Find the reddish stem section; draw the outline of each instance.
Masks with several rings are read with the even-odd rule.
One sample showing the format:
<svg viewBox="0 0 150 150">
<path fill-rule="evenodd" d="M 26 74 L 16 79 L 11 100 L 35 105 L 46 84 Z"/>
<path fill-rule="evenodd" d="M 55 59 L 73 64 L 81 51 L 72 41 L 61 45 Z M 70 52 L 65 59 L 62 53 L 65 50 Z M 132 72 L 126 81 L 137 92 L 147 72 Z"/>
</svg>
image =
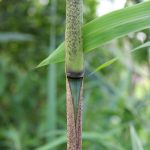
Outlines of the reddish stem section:
<svg viewBox="0 0 150 150">
<path fill-rule="evenodd" d="M 68 80 L 66 77 L 66 87 L 67 93 L 66 97 L 67 101 L 66 100 L 67 110 L 67 150 L 82 150 L 82 101 L 83 97 L 82 99 L 83 91 L 83 81 L 81 87 L 80 94 L 78 102 L 77 118 L 76 119 L 78 120 L 75 120 L 75 116 L 73 104 L 73 99 L 71 93 L 71 91 Z"/>
</svg>

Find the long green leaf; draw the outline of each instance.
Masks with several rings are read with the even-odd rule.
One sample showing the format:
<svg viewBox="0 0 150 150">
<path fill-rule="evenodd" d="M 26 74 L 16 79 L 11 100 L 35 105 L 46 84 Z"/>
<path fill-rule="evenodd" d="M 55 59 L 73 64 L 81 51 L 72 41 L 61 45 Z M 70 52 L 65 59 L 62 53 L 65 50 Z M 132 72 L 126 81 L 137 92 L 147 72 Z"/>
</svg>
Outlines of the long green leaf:
<svg viewBox="0 0 150 150">
<path fill-rule="evenodd" d="M 119 59 L 117 58 L 118 57 L 114 58 L 102 64 L 95 69 L 90 75 L 91 75 L 103 69 L 104 68 L 108 67 L 109 66 L 115 62 L 117 62 L 115 61 Z"/>
<path fill-rule="evenodd" d="M 107 67 L 115 62 L 120 58 L 116 57 L 114 58 L 113 58 L 104 63 L 99 66 L 91 73 L 89 74 L 91 75 L 101 70 L 102 69 L 106 68 Z M 150 47 L 150 42 L 147 42 L 137 47 L 130 51 L 131 53 L 143 48 Z"/>
<path fill-rule="evenodd" d="M 126 35 L 131 32 L 134 32 L 139 31 L 146 28 L 150 27 L 150 16 L 148 17 L 144 17 L 146 18 L 141 19 L 131 22 L 123 24 L 119 26 L 117 26 L 113 28 L 111 28 L 105 31 L 98 33 L 100 32 L 96 32 L 94 33 L 89 35 L 88 37 L 84 38 L 84 44 L 85 42 L 84 49 L 85 47 L 86 51 L 90 51 L 94 49 L 95 48 L 99 47 L 99 46 L 108 42 L 117 38 L 119 38 Z"/>
<path fill-rule="evenodd" d="M 64 53 L 64 43 L 63 43 L 53 52 L 45 59 L 37 66 L 37 68 L 40 67 L 50 64 L 62 62 L 64 61 L 65 54 Z"/>
<path fill-rule="evenodd" d="M 132 145 L 132 150 L 144 150 L 144 149 L 138 136 L 133 125 L 130 126 L 130 130 Z"/>
<path fill-rule="evenodd" d="M 84 45 L 83 43 L 83 48 L 85 52 L 88 52 L 96 48 L 113 40 L 124 36 L 132 32 L 134 32 L 142 30 L 150 27 L 150 1 L 142 3 L 126 8 L 122 9 L 121 9 L 105 15 L 94 20 L 83 26 L 83 39 Z M 64 61 L 64 43 L 62 43 L 50 56 L 41 62 L 38 66 L 39 67 L 50 64 L 51 63 L 56 63 Z"/>
</svg>

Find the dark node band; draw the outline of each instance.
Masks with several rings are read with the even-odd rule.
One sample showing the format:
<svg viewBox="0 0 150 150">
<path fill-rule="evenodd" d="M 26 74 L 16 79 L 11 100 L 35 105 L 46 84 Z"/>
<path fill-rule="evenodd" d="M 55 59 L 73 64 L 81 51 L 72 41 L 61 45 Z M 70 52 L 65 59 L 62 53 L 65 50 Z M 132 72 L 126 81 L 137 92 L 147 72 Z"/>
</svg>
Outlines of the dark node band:
<svg viewBox="0 0 150 150">
<path fill-rule="evenodd" d="M 67 72 L 66 75 L 68 78 L 78 79 L 79 78 L 83 78 L 84 76 L 84 72 L 75 72 L 77 73 L 73 72 Z"/>
</svg>

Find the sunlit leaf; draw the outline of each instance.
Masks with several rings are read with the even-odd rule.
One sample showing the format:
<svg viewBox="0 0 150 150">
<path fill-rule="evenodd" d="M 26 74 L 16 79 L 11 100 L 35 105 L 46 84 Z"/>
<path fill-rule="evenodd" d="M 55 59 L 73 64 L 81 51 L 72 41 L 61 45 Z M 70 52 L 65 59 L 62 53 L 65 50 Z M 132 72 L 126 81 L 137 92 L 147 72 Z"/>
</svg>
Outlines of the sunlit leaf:
<svg viewBox="0 0 150 150">
<path fill-rule="evenodd" d="M 47 65 L 51 63 L 56 63 L 65 61 L 64 60 L 64 43 L 63 43 L 50 55 L 48 56 L 50 57 L 48 57 L 40 63 L 37 67 L 41 67 Z"/>
<path fill-rule="evenodd" d="M 91 75 L 101 70 L 102 69 L 107 67 L 113 63 L 117 60 L 118 60 L 117 56 L 116 58 L 114 58 L 102 64 L 93 71 L 90 75 Z"/>
<path fill-rule="evenodd" d="M 107 61 L 107 62 L 104 63 L 97 67 L 90 75 L 91 75 L 101 70 L 102 69 L 103 69 L 109 66 L 115 62 L 120 58 L 116 57 L 112 59 Z M 131 53 L 143 48 L 150 47 L 150 42 L 147 42 L 137 47 L 130 51 Z"/>
<path fill-rule="evenodd" d="M 133 125 L 130 126 L 130 130 L 132 145 L 132 150 L 144 150 L 144 149 L 139 138 Z"/>
<path fill-rule="evenodd" d="M 95 49 L 96 48 L 113 40 L 124 36 L 132 32 L 134 32 L 142 30 L 150 27 L 150 1 L 149 1 L 147 2 L 146 2 L 134 5 L 134 6 L 115 11 L 111 13 L 105 15 L 94 20 L 83 26 L 83 39 L 84 43 L 83 48 L 85 52 L 88 52 Z M 56 63 L 64 61 L 64 43 L 62 43 L 50 56 L 41 62 L 38 66 L 39 67 L 50 64 L 51 63 Z"/>
</svg>

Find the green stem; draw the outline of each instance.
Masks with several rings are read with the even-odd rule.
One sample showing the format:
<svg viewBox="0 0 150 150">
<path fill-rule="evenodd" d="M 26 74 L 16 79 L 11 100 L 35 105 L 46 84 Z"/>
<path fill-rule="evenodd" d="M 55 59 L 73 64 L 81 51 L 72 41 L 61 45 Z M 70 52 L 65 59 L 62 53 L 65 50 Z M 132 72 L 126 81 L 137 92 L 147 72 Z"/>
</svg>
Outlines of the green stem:
<svg viewBox="0 0 150 150">
<path fill-rule="evenodd" d="M 67 76 L 72 77 L 83 77 L 83 60 L 83 50 L 82 31 L 83 13 L 82 9 L 83 5 L 83 1 L 81 0 L 66 0 L 66 23 L 65 42 L 65 54 L 66 72 Z"/>
<path fill-rule="evenodd" d="M 49 132 L 56 130 L 56 125 L 57 111 L 56 107 L 57 103 L 56 98 L 57 85 L 55 84 L 57 84 L 56 71 L 56 66 L 54 65 L 50 65 L 48 68 L 48 96 L 47 107 L 47 111 L 48 129 Z M 55 49 L 56 45 L 56 20 L 55 20 L 57 4 L 57 0 L 51 0 L 51 7 L 50 14 L 51 18 L 53 18 L 51 23 L 50 36 L 50 40 L 49 51 L 50 53 Z M 56 137 L 51 137 L 47 139 L 50 141 L 54 140 L 54 138 Z"/>
<path fill-rule="evenodd" d="M 82 148 L 82 101 L 83 85 L 84 67 L 83 50 L 82 31 L 82 27 L 83 13 L 82 9 L 83 5 L 83 1 L 81 0 L 66 0 L 66 22 L 65 43 L 65 59 L 66 79 L 66 87 L 67 95 L 66 93 L 67 114 L 67 150 L 81 150 Z"/>
</svg>

